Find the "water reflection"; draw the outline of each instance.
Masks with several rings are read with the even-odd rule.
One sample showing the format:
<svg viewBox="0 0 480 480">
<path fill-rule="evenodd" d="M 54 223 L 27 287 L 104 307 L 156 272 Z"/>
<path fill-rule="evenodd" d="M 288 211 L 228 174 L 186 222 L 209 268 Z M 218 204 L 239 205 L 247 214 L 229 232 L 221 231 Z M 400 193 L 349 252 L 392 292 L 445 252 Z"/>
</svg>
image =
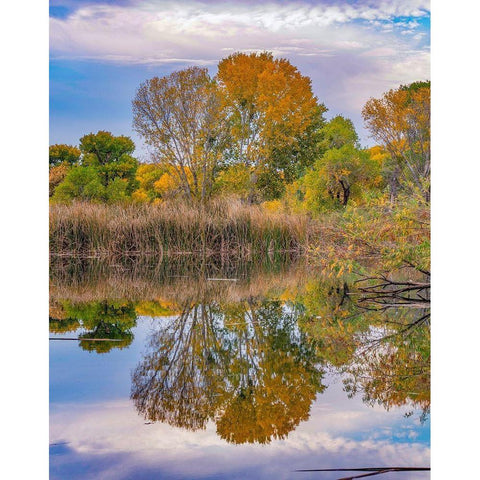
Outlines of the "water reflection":
<svg viewBox="0 0 480 480">
<path fill-rule="evenodd" d="M 152 421 L 164 421 L 171 425 L 194 430 L 204 428 L 209 420 L 215 421 L 218 435 L 229 442 L 236 443 L 254 442 L 263 443 L 283 438 L 302 421 L 308 419 L 310 407 L 317 394 L 325 388 L 321 385 L 322 370 L 318 367 L 314 343 L 298 329 L 296 312 L 286 310 L 281 302 L 249 299 L 239 303 L 197 303 L 185 305 L 180 315 L 165 322 L 151 338 L 148 352 L 132 375 L 132 397 L 139 412 Z"/>
<path fill-rule="evenodd" d="M 55 333 L 62 333 L 73 332 L 80 329 L 84 331 L 78 335 L 80 347 L 84 350 L 100 353 L 106 353 L 115 348 L 122 349 L 128 347 L 132 342 L 134 337 L 132 331 L 136 324 L 137 315 L 133 302 L 129 301 L 100 301 L 81 303 L 75 303 L 65 300 L 56 302 L 50 309 L 50 332 Z"/>
<path fill-rule="evenodd" d="M 98 270 L 96 276 L 71 274 L 52 278 L 50 328 L 53 333 L 78 332 L 79 344 L 82 349 L 103 353 L 130 346 L 138 315 L 155 317 L 155 327 L 131 376 L 131 398 L 139 414 L 150 422 L 161 422 L 180 428 L 193 431 L 205 429 L 209 422 L 213 422 L 218 436 L 230 444 L 268 443 L 275 439 L 283 439 L 309 417 L 312 403 L 325 389 L 325 370 L 342 378 L 347 396 L 359 395 L 367 405 L 379 404 L 386 409 L 402 406 L 407 416 L 414 410 L 421 410 L 422 420 L 428 415 L 430 403 L 430 333 L 427 292 L 425 288 L 402 291 L 400 300 L 390 287 L 382 287 L 379 298 L 375 289 L 377 278 L 362 284 L 354 277 L 328 278 L 315 271 L 284 267 L 258 272 L 248 266 L 236 271 L 227 264 L 227 269 L 197 269 L 195 275 L 170 265 L 165 278 L 163 268 L 106 271 Z M 128 278 L 135 287 L 128 290 Z"/>
</svg>

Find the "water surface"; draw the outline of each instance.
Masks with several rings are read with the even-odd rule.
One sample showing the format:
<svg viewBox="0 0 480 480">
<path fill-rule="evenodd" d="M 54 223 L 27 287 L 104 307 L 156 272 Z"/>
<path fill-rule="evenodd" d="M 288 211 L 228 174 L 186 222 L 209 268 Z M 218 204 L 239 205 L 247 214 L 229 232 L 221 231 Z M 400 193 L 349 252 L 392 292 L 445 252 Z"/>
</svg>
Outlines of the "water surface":
<svg viewBox="0 0 480 480">
<path fill-rule="evenodd" d="M 353 276 L 327 276 L 315 269 L 275 263 L 264 265 L 179 261 L 157 264 L 122 261 L 105 267 L 95 262 L 61 262 L 52 264 L 50 310 L 50 466 L 52 479 L 147 479 L 222 478 L 337 479 L 346 473 L 294 472 L 298 469 L 399 466 L 429 467 L 430 339 L 428 304 L 419 300 L 408 305 L 381 307 L 365 299 Z M 427 479 L 428 472 L 386 473 L 376 478 Z"/>
</svg>

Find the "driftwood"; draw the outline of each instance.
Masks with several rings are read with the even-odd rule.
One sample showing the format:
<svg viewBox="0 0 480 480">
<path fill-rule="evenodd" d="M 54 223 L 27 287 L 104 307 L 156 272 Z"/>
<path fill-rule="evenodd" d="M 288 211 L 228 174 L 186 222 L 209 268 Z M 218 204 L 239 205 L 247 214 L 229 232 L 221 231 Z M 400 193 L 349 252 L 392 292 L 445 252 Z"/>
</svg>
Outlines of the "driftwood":
<svg viewBox="0 0 480 480">
<path fill-rule="evenodd" d="M 348 293 L 348 295 L 358 295 L 357 301 L 358 307 L 370 310 L 384 310 L 390 308 L 400 307 L 419 308 L 428 308 L 430 303 L 430 282 L 400 281 L 395 281 L 391 280 L 384 275 L 370 277 L 363 277 L 355 282 L 358 289 L 358 293 Z M 373 285 L 364 284 L 369 281 L 374 281 Z"/>
<path fill-rule="evenodd" d="M 50 337 L 49 340 L 59 340 L 66 341 L 64 340 L 77 341 L 97 341 L 102 342 L 100 341 L 117 342 L 115 341 L 120 342 L 124 341 L 124 339 L 119 339 L 99 338 L 89 338 L 65 337 Z"/>
<path fill-rule="evenodd" d="M 371 468 L 350 468 L 328 469 L 303 469 L 295 470 L 295 472 L 367 472 L 359 475 L 343 477 L 336 480 L 353 480 L 358 478 L 362 478 L 391 472 L 400 472 L 423 471 L 430 471 L 430 467 L 373 467 Z"/>
</svg>

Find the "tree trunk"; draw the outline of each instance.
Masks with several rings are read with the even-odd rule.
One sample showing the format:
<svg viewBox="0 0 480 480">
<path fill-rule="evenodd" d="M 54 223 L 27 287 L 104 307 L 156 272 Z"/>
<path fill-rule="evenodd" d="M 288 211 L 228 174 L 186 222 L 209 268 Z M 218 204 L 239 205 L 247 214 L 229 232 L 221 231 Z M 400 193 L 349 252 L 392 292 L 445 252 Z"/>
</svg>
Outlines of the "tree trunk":
<svg viewBox="0 0 480 480">
<path fill-rule="evenodd" d="M 347 205 L 349 199 L 350 193 L 350 185 L 342 180 L 339 182 L 342 188 L 343 194 L 342 205 L 345 206 Z"/>
</svg>

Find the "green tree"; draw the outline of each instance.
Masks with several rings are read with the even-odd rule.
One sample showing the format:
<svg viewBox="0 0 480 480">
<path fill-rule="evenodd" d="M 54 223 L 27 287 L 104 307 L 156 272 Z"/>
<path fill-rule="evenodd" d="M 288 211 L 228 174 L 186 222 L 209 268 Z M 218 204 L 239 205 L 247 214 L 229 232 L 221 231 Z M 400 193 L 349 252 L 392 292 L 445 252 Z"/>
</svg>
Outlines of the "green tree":
<svg viewBox="0 0 480 480">
<path fill-rule="evenodd" d="M 324 125 L 321 132 L 323 137 L 321 143 L 324 151 L 331 149 L 339 149 L 345 145 L 350 145 L 359 148 L 359 139 L 357 133 L 351 120 L 340 115 L 333 118 Z"/>
<path fill-rule="evenodd" d="M 79 146 L 81 151 L 85 155 L 92 154 L 100 165 L 106 165 L 120 161 L 124 155 L 131 155 L 135 149 L 135 144 L 129 137 L 123 136 L 113 136 L 109 131 L 99 131 L 95 134 L 91 133 L 83 136 L 80 140 Z"/>
<path fill-rule="evenodd" d="M 134 191 L 138 184 L 135 178 L 136 171 L 138 167 L 138 161 L 131 156 L 135 148 L 134 142 L 129 137 L 123 136 L 113 136 L 110 132 L 104 131 L 100 131 L 95 134 L 91 133 L 80 138 L 80 148 L 83 154 L 83 158 L 82 165 L 96 168 L 101 179 L 102 184 L 106 187 L 117 178 L 123 179 L 127 181 L 127 188 L 126 192 L 129 196 Z"/>
<path fill-rule="evenodd" d="M 359 196 L 368 185 L 372 178 L 377 178 L 379 174 L 378 162 L 372 161 L 368 152 L 356 148 L 350 144 L 345 144 L 341 147 L 328 150 L 321 158 L 317 160 L 313 168 L 304 176 L 305 194 L 305 199 L 307 206 L 310 210 L 316 211 L 337 206 L 346 206 L 351 196 Z"/>
<path fill-rule="evenodd" d="M 59 202 L 69 202 L 75 199 L 87 201 L 104 201 L 106 198 L 105 188 L 101 181 L 98 171 L 95 167 L 75 166 L 68 173 L 62 183 L 56 187 L 52 200 Z"/>
<path fill-rule="evenodd" d="M 51 175 L 51 183 L 56 180 L 60 173 L 63 173 L 63 180 L 55 189 L 52 199 L 59 202 L 67 202 L 74 199 L 113 203 L 128 200 L 137 186 L 136 173 L 138 166 L 138 161 L 131 156 L 135 148 L 133 141 L 127 136 L 113 136 L 110 132 L 100 131 L 95 134 L 91 133 L 82 137 L 80 141 L 80 150 L 82 157 L 81 165 L 76 165 L 67 172 L 55 172 L 56 175 Z M 55 169 L 59 170 L 60 166 L 51 169 L 52 174 Z"/>
<path fill-rule="evenodd" d="M 60 166 L 61 164 L 72 165 L 78 164 L 80 160 L 81 152 L 78 148 L 70 145 L 62 144 L 57 144 L 49 146 L 49 163 L 50 167 Z"/>
</svg>

